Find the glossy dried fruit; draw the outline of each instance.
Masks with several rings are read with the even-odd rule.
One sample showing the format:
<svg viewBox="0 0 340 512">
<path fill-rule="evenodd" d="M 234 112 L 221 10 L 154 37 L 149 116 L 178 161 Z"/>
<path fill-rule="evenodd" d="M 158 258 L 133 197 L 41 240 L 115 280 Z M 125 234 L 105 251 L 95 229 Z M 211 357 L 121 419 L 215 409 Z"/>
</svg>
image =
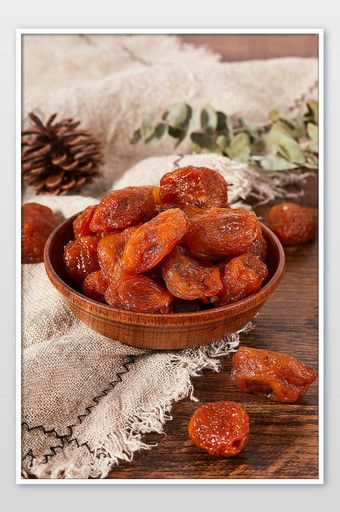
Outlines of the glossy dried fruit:
<svg viewBox="0 0 340 512">
<path fill-rule="evenodd" d="M 191 255 L 186 247 L 176 246 L 170 254 L 166 257 L 162 263 L 162 275 L 167 288 L 175 297 L 190 300 L 199 299 L 205 302 L 209 302 L 209 298 L 213 298 L 221 292 L 223 288 L 219 270 L 216 266 L 199 261 Z"/>
<path fill-rule="evenodd" d="M 317 226 L 316 219 L 316 210 L 311 208 L 301 207 L 300 205 L 290 202 L 284 202 L 271 208 L 267 216 L 267 225 L 277 236 L 283 245 L 297 245 L 309 242 L 314 240 Z"/>
<path fill-rule="evenodd" d="M 149 186 L 142 186 L 140 187 L 128 187 L 123 189 L 111 191 L 103 197 L 95 211 L 90 224 L 90 228 L 94 233 L 105 232 L 110 232 L 132 226 L 150 219 L 156 212 L 156 205 L 155 200 L 158 194 L 157 187 Z"/>
<path fill-rule="evenodd" d="M 223 176 L 216 171 L 205 167 L 200 167 L 189 166 L 180 168 L 166 174 L 161 178 L 160 185 L 160 198 L 162 203 L 169 203 L 177 205 L 181 207 L 188 206 L 192 206 L 200 208 L 219 207 L 226 207 L 228 204 L 228 186 Z"/>
<path fill-rule="evenodd" d="M 83 236 L 69 242 L 64 249 L 64 261 L 66 269 L 69 275 L 74 281 L 81 282 L 84 280 L 87 275 L 99 269 L 97 254 L 97 249 L 99 238 L 96 236 Z"/>
<path fill-rule="evenodd" d="M 109 283 L 100 270 L 98 270 L 87 275 L 82 284 L 82 289 L 84 294 L 88 297 L 94 300 L 101 302 L 105 302 L 104 296 Z"/>
<path fill-rule="evenodd" d="M 267 258 L 268 245 L 265 239 L 261 233 L 254 241 L 249 248 L 247 252 L 252 254 L 260 259 L 265 262 Z"/>
<path fill-rule="evenodd" d="M 95 234 L 90 230 L 90 225 L 94 212 L 96 208 L 96 204 L 88 207 L 76 217 L 76 218 L 73 222 L 73 229 L 75 237 L 86 236 Z"/>
<path fill-rule="evenodd" d="M 247 347 L 240 347 L 233 357 L 231 377 L 232 381 L 241 391 L 264 396 L 272 400 L 282 402 L 296 402 L 305 394 L 310 384 L 316 380 L 317 374 L 313 369 L 300 362 L 287 354 L 262 349 L 258 349 Z"/>
<path fill-rule="evenodd" d="M 126 244 L 132 234 L 137 228 L 135 227 L 130 227 L 121 232 L 108 235 L 102 237 L 98 244 L 98 259 L 99 265 L 104 275 L 108 279 L 113 278 L 116 272 L 116 267 L 120 262 Z"/>
<path fill-rule="evenodd" d="M 193 254 L 200 258 L 215 260 L 221 259 L 242 254 L 246 252 L 254 241 L 261 233 L 261 226 L 255 214 L 245 210 L 239 209 L 211 208 L 204 213 L 196 216 L 190 219 L 190 224 L 186 235 L 185 240 Z"/>
<path fill-rule="evenodd" d="M 142 275 L 121 274 L 120 279 L 110 284 L 105 293 L 105 300 L 110 305 L 121 309 L 138 312 L 153 313 L 169 313 L 173 297 L 167 290 L 146 276 Z"/>
<path fill-rule="evenodd" d="M 189 424 L 189 436 L 196 446 L 206 451 L 211 455 L 227 457 L 238 455 L 245 445 L 248 439 L 250 427 L 248 414 L 244 408 L 237 402 L 223 401 L 217 402 L 207 403 L 198 408 L 191 417 Z"/>
<path fill-rule="evenodd" d="M 171 252 L 174 247 L 183 237 L 187 230 L 188 223 L 186 215 L 180 209 L 176 208 L 165 211 L 159 214 L 150 221 L 139 227 L 132 235 L 127 243 L 122 256 L 122 263 L 123 269 L 127 272 L 139 273 L 148 271 L 159 263 L 165 256 Z"/>
<path fill-rule="evenodd" d="M 50 208 L 36 203 L 27 203 L 22 206 L 21 242 L 22 248 L 22 263 L 38 263 L 43 261 L 43 256 L 45 244 L 48 237 L 58 224 L 58 222 Z"/>
<path fill-rule="evenodd" d="M 224 305 L 232 303 L 242 299 L 250 295 L 259 291 L 268 277 L 268 270 L 264 262 L 263 262 L 257 257 L 249 253 L 235 258 L 234 258 L 226 264 L 222 275 L 223 291 L 219 299 L 218 305 Z"/>
</svg>

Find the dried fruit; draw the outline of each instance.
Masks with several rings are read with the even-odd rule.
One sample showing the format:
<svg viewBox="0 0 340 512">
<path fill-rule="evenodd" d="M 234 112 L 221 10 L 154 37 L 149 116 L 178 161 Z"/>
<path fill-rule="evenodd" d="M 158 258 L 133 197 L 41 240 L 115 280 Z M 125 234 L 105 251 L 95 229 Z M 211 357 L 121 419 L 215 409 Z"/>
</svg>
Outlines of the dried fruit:
<svg viewBox="0 0 340 512">
<path fill-rule="evenodd" d="M 109 283 L 100 270 L 98 270 L 87 275 L 82 284 L 82 289 L 84 294 L 88 297 L 94 300 L 101 302 L 105 302 L 104 296 Z"/>
<path fill-rule="evenodd" d="M 173 297 L 167 290 L 146 276 L 142 275 L 136 275 L 122 274 L 119 280 L 113 282 L 107 289 L 105 295 L 106 302 L 110 305 L 121 309 L 138 312 L 153 313 L 169 313 Z"/>
<path fill-rule="evenodd" d="M 168 203 L 177 205 L 181 207 L 186 206 L 192 206 L 201 208 L 218 207 L 226 207 L 228 204 L 228 186 L 222 175 L 211 169 L 204 167 L 187 166 L 182 168 L 177 169 L 164 175 L 160 182 L 160 198 L 162 203 Z"/>
<path fill-rule="evenodd" d="M 108 279 L 112 279 L 116 272 L 116 267 L 120 260 L 127 242 L 133 233 L 138 228 L 134 227 L 130 227 L 121 232 L 104 236 L 99 242 L 97 252 L 98 250 L 98 259 L 99 265 L 104 275 Z"/>
<path fill-rule="evenodd" d="M 103 232 L 110 232 L 126 228 L 148 220 L 156 213 L 156 208 L 155 197 L 157 197 L 157 187 L 147 186 L 141 186 L 139 187 L 128 187 L 123 189 L 111 191 L 101 200 L 94 213 L 90 226 L 91 230 L 96 233 Z"/>
<path fill-rule="evenodd" d="M 312 208 L 301 207 L 300 205 L 290 202 L 283 202 L 271 208 L 267 216 L 267 225 L 277 236 L 283 245 L 296 245 L 306 243 L 314 240 L 317 226 L 316 221 L 316 210 Z"/>
<path fill-rule="evenodd" d="M 38 263 L 43 261 L 43 256 L 45 244 L 48 237 L 58 224 L 58 223 L 51 209 L 45 206 L 35 203 L 27 203 L 22 206 L 21 244 L 22 246 L 22 263 Z"/>
<path fill-rule="evenodd" d="M 200 299 L 206 302 L 220 293 L 223 289 L 219 270 L 216 266 L 199 261 L 192 256 L 186 247 L 176 246 L 173 250 L 164 260 L 162 264 L 162 275 L 168 290 L 176 297 L 189 300 Z"/>
<path fill-rule="evenodd" d="M 261 225 L 254 213 L 240 209 L 211 208 L 205 212 L 190 219 L 190 224 L 185 240 L 193 254 L 198 257 L 214 260 L 223 259 L 227 257 L 240 255 L 246 252 L 254 241 L 261 233 Z"/>
<path fill-rule="evenodd" d="M 189 436 L 196 446 L 206 451 L 211 455 L 228 457 L 238 455 L 245 445 L 249 435 L 249 417 L 245 409 L 239 404 L 235 402 L 226 401 L 206 403 L 197 409 L 192 416 L 189 423 Z"/>
<path fill-rule="evenodd" d="M 258 349 L 247 347 L 240 347 L 233 357 L 231 377 L 233 383 L 243 392 L 260 395 L 275 401 L 284 402 L 296 402 L 305 394 L 310 384 L 316 380 L 317 374 L 313 369 L 300 362 L 287 354 L 262 349 Z"/>
<path fill-rule="evenodd" d="M 249 253 L 235 258 L 234 258 L 226 264 L 222 277 L 223 291 L 219 299 L 218 305 L 224 305 L 232 303 L 242 299 L 250 295 L 259 291 L 268 277 L 268 270 L 265 264 L 257 257 Z"/>
<path fill-rule="evenodd" d="M 88 207 L 76 217 L 76 218 L 73 222 L 73 229 L 75 238 L 82 236 L 93 235 L 94 233 L 90 230 L 90 225 L 94 212 L 96 208 L 96 204 Z"/>
<path fill-rule="evenodd" d="M 182 239 L 186 232 L 188 224 L 187 217 L 180 209 L 176 208 L 165 211 L 159 214 L 150 221 L 139 227 L 132 235 L 127 243 L 122 256 L 122 263 L 123 269 L 127 272 L 139 273 L 148 271 L 159 263 L 166 255 L 170 253 L 176 244 Z"/>
<path fill-rule="evenodd" d="M 77 282 L 82 282 L 87 275 L 99 269 L 97 254 L 97 249 L 99 238 L 96 236 L 83 236 L 69 242 L 64 249 L 64 261 L 67 272 L 72 279 Z"/>
<path fill-rule="evenodd" d="M 261 233 L 254 241 L 249 248 L 247 252 L 252 254 L 260 259 L 265 262 L 267 258 L 268 245 L 265 239 Z"/>
</svg>

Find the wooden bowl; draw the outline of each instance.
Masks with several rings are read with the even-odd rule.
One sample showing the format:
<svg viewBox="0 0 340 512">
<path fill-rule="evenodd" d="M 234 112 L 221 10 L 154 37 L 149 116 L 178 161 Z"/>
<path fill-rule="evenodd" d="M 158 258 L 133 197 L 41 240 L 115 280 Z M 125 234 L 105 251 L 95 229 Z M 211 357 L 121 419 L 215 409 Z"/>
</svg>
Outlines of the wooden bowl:
<svg viewBox="0 0 340 512">
<path fill-rule="evenodd" d="M 210 343 L 236 331 L 247 324 L 256 314 L 280 283 L 284 268 L 285 257 L 283 249 L 278 239 L 266 226 L 262 225 L 262 231 L 268 245 L 268 260 L 269 280 L 259 292 L 233 304 L 193 313 L 160 314 L 140 313 L 121 310 L 95 301 L 85 296 L 74 288 L 74 285 L 66 273 L 63 261 L 63 251 L 65 244 L 74 238 L 72 224 L 76 214 L 59 225 L 51 234 L 45 246 L 44 261 L 47 274 L 52 284 L 65 298 L 74 314 L 82 321 L 96 331 L 109 338 L 121 341 L 122 343 L 142 348 L 159 349 L 181 349 Z"/>
</svg>

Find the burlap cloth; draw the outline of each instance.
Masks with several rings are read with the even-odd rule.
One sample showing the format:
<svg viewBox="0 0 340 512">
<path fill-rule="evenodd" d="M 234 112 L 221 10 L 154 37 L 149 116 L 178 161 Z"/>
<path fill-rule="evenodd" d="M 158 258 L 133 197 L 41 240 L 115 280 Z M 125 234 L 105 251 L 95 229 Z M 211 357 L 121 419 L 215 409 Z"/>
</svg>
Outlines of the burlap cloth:
<svg viewBox="0 0 340 512">
<path fill-rule="evenodd" d="M 157 183 L 163 173 L 185 163 L 206 164 L 220 171 L 230 184 L 231 202 L 243 201 L 254 191 L 266 199 L 282 191 L 280 186 L 293 178 L 281 178 L 276 184 L 259 178 L 246 167 L 216 155 L 173 155 L 173 143 L 167 139 L 157 150 L 151 150 L 143 144 L 132 146 L 128 142 L 132 132 L 147 112 L 161 113 L 168 104 L 183 100 L 198 108 L 209 102 L 216 108 L 231 113 L 241 113 L 252 120 L 262 120 L 273 107 L 288 108 L 302 95 L 314 95 L 317 76 L 317 62 L 313 59 L 290 58 L 238 63 L 221 63 L 219 57 L 205 50 L 183 45 L 173 36 L 87 36 L 24 36 L 23 53 L 23 94 L 24 116 L 32 109 L 45 116 L 54 112 L 77 118 L 103 142 L 106 163 L 102 178 L 85 190 L 83 196 L 55 197 L 39 197 L 35 199 L 67 217 L 93 203 L 107 190 L 132 184 Z M 131 460 L 135 451 L 149 448 L 143 441 L 143 433 L 162 432 L 164 423 L 171 418 L 170 411 L 173 402 L 192 395 L 191 377 L 200 374 L 203 368 L 219 369 L 218 357 L 236 349 L 239 342 L 239 333 L 207 346 L 178 352 L 154 352 L 139 350 L 101 336 L 78 321 L 49 282 L 42 264 L 23 265 L 22 278 L 22 461 L 23 477 L 54 478 L 76 478 L 105 477 L 110 469 L 121 460 Z M 32 200 L 32 192 L 27 190 L 22 200 Z M 189 150 L 188 142 L 180 147 L 183 154 Z M 152 152 L 153 156 L 164 154 L 170 156 L 145 159 Z"/>
</svg>

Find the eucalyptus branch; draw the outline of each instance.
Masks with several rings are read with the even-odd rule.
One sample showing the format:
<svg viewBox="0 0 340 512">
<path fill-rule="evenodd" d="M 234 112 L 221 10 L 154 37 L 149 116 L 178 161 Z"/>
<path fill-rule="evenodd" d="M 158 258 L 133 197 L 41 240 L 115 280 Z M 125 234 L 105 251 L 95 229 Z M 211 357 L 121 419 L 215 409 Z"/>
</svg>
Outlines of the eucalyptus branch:
<svg viewBox="0 0 340 512">
<path fill-rule="evenodd" d="M 208 152 L 213 152 L 227 156 L 234 160 L 252 165 L 264 170 L 271 171 L 288 170 L 303 167 L 314 169 L 318 168 L 318 101 L 310 100 L 301 106 L 298 116 L 292 118 L 278 110 L 272 110 L 265 122 L 256 124 L 243 117 L 229 116 L 223 112 L 217 111 L 210 105 L 205 106 L 200 113 L 200 130 L 191 130 L 194 118 L 194 112 L 191 106 L 185 103 L 177 103 L 169 106 L 163 114 L 158 122 L 154 124 L 152 113 L 145 116 L 139 128 L 135 130 L 130 142 L 134 144 L 141 140 L 151 147 L 157 147 L 167 135 L 175 139 L 175 147 L 179 146 L 188 136 L 191 141 L 193 151 L 197 153 Z"/>
</svg>

